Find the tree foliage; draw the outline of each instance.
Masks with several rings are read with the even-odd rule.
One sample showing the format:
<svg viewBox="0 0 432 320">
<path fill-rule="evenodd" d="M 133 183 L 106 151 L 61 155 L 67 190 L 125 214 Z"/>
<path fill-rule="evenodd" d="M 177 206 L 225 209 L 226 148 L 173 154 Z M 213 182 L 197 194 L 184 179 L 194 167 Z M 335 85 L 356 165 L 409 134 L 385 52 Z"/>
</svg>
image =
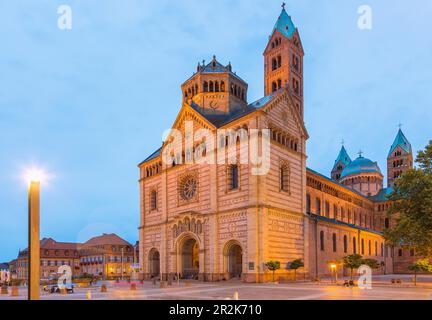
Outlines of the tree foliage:
<svg viewBox="0 0 432 320">
<path fill-rule="evenodd" d="M 302 259 L 296 259 L 289 264 L 288 269 L 290 270 L 294 270 L 294 281 L 296 281 L 296 275 L 297 269 L 304 267 L 304 263 Z"/>
<path fill-rule="evenodd" d="M 278 261 L 270 261 L 266 263 L 265 262 L 265 266 L 271 271 L 272 271 L 273 275 L 273 283 L 275 280 L 275 271 L 279 269 L 280 269 L 280 262 Z"/>
<path fill-rule="evenodd" d="M 388 217 L 393 218 L 396 223 L 392 225 L 388 229 L 384 230 L 384 235 L 388 243 L 395 246 L 405 245 L 416 250 L 419 255 L 426 257 L 432 257 L 432 140 L 424 151 L 419 151 L 416 161 L 420 167 L 419 169 L 412 169 L 406 172 L 397 180 L 392 193 L 388 197 L 392 203 L 387 212 Z"/>
</svg>

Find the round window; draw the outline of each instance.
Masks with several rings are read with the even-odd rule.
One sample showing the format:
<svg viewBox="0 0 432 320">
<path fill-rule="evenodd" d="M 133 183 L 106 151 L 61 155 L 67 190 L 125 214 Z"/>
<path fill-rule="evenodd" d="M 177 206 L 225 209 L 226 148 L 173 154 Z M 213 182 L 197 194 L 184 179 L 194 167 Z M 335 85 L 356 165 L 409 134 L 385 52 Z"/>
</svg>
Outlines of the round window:
<svg viewBox="0 0 432 320">
<path fill-rule="evenodd" d="M 190 200 L 194 198 L 196 194 L 197 188 L 197 182 L 195 178 L 191 176 L 186 176 L 188 177 L 183 178 L 181 182 L 180 189 L 180 196 L 185 200 Z"/>
</svg>

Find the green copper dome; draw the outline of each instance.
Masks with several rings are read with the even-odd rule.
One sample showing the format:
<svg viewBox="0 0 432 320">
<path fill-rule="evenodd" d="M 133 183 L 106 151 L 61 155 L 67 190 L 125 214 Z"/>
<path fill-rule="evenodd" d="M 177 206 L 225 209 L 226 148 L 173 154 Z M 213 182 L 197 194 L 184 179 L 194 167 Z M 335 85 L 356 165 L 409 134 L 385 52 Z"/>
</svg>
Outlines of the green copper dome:
<svg viewBox="0 0 432 320">
<path fill-rule="evenodd" d="M 369 159 L 360 156 L 349 164 L 342 172 L 341 174 L 341 178 L 347 177 L 347 176 L 359 174 L 364 173 L 377 173 L 381 174 L 381 171 L 377 163 L 378 162 L 374 162 Z"/>
</svg>

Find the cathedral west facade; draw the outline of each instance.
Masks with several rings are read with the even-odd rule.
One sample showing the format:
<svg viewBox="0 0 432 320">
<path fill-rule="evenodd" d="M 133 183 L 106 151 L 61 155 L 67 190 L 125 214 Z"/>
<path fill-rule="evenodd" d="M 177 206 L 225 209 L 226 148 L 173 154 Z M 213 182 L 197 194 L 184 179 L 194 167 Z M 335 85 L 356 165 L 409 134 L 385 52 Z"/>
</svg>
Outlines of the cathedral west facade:
<svg viewBox="0 0 432 320">
<path fill-rule="evenodd" d="M 405 272 L 407 263 L 413 259 L 415 252 L 386 246 L 381 231 L 392 223 L 386 218 L 385 211 L 389 204 L 386 197 L 398 176 L 413 166 L 412 147 L 400 129 L 388 155 L 388 187 L 384 188 L 383 175 L 377 163 L 361 156 L 352 160 L 343 146 L 335 162 L 330 178 L 307 168 L 306 142 L 309 136 L 304 124 L 303 80 L 303 49 L 299 32 L 284 8 L 274 27 L 264 52 L 264 97 L 252 103 L 247 102 L 247 83 L 233 71 L 231 64 L 223 65 L 215 57 L 208 63 L 199 63 L 193 76 L 182 84 L 182 106 L 169 134 L 160 148 L 140 163 L 140 219 L 139 234 L 140 263 L 143 277 L 161 276 L 165 280 L 171 275 L 208 281 L 216 281 L 239 278 L 247 282 L 262 282 L 272 278 L 264 264 L 271 260 L 281 261 L 281 268 L 275 275 L 281 280 L 291 280 L 293 273 L 287 268 L 292 260 L 303 259 L 305 266 L 298 271 L 310 279 L 331 274 L 330 265 L 349 254 L 358 253 L 365 257 L 378 260 L 383 266 L 375 272 Z M 249 155 L 255 144 L 249 137 L 254 133 L 262 142 L 256 144 L 263 170 L 256 170 L 257 162 L 243 161 L 242 155 Z M 346 271 L 338 264 L 337 271 L 341 275 Z M 266 137 L 268 142 L 268 150 L 263 146 Z"/>
</svg>

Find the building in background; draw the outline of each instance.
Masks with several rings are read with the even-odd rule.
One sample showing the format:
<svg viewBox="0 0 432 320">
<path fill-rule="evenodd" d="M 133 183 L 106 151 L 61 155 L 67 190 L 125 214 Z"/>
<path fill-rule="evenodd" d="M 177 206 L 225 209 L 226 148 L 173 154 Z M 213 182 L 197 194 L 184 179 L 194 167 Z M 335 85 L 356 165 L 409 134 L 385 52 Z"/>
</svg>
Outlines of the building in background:
<svg viewBox="0 0 432 320">
<path fill-rule="evenodd" d="M 114 234 L 104 234 L 92 238 L 83 244 L 80 249 L 80 263 L 82 275 L 90 275 L 100 277 L 104 279 L 116 279 L 129 277 L 131 273 L 131 268 L 134 258 L 134 246 L 125 240 Z"/>
<path fill-rule="evenodd" d="M 60 266 L 66 265 L 71 268 L 73 277 L 80 275 L 79 254 L 79 248 L 80 244 L 76 243 L 62 242 L 58 242 L 51 238 L 43 238 L 40 242 L 40 258 L 41 262 L 40 271 L 40 276 L 41 280 L 47 280 L 58 277 L 57 271 Z M 19 252 L 16 262 L 16 270 L 17 278 L 25 280 L 28 276 L 28 250 L 27 248 Z"/>
</svg>

